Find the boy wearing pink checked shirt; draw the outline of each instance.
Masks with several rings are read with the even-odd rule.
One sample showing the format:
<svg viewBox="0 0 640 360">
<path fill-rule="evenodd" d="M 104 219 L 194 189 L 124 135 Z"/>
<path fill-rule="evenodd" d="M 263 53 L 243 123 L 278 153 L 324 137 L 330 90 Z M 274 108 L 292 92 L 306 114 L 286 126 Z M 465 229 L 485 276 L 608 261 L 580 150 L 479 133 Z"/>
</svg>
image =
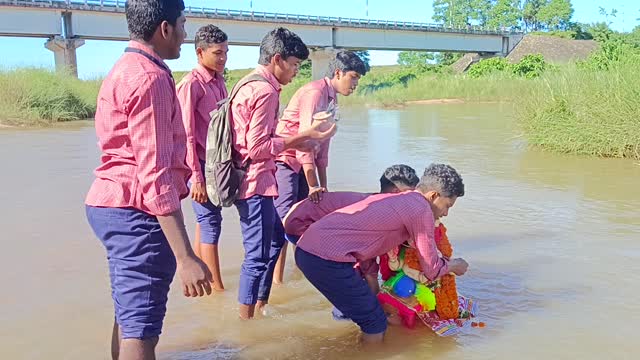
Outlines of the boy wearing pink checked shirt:
<svg viewBox="0 0 640 360">
<path fill-rule="evenodd" d="M 360 78 L 368 72 L 368 67 L 358 55 L 349 51 L 338 51 L 329 66 L 328 76 L 311 82 L 298 89 L 289 103 L 278 123 L 276 133 L 281 136 L 289 136 L 308 129 L 314 121 L 313 117 L 316 113 L 327 111 L 335 116 L 338 94 L 345 96 L 351 95 L 357 86 Z M 285 150 L 278 155 L 276 163 L 277 167 L 276 176 L 278 187 L 278 196 L 274 202 L 281 220 L 295 203 L 308 197 L 317 202 L 328 189 L 327 171 L 330 139 L 318 144 L 317 149 L 302 151 L 291 149 Z M 275 268 L 274 277 L 274 283 L 282 283 L 286 259 L 287 244 L 285 243 Z"/>
<path fill-rule="evenodd" d="M 241 268 L 238 297 L 240 318 L 245 319 L 253 318 L 256 307 L 260 310 L 267 305 L 270 293 L 274 267 L 284 242 L 284 230 L 273 203 L 273 198 L 279 195 L 275 175 L 276 168 L 275 161 L 277 155 L 285 149 L 307 149 L 309 142 L 323 141 L 334 135 L 336 130 L 335 124 L 325 131 L 319 131 L 317 126 L 287 137 L 275 136 L 281 86 L 287 84 L 296 76 L 301 62 L 308 57 L 309 52 L 306 46 L 296 34 L 284 28 L 276 28 L 268 33 L 263 39 L 260 46 L 259 66 L 248 76 L 255 75 L 262 77 L 262 81 L 251 81 L 239 89 L 230 106 L 233 140 L 234 160 L 236 164 L 247 169 L 240 186 L 235 204 L 239 214 L 245 255 Z"/>
<path fill-rule="evenodd" d="M 227 59 L 228 47 L 227 35 L 220 29 L 213 25 L 207 25 L 200 28 L 195 35 L 195 45 L 198 62 L 197 67 L 184 77 L 177 86 L 177 93 L 182 109 L 182 118 L 187 135 L 186 158 L 191 174 L 189 181 L 190 195 L 197 222 L 195 234 L 194 251 L 207 265 L 213 276 L 213 289 L 220 291 L 224 290 L 219 264 L 218 245 L 221 232 L 222 215 L 221 208 L 214 205 L 210 202 L 207 195 L 204 174 L 207 135 L 211 111 L 218 108 L 218 103 L 227 97 L 227 92 L 223 75 Z"/>
<path fill-rule="evenodd" d="M 355 263 L 369 261 L 389 251 L 407 240 L 418 249 L 423 274 L 432 281 L 450 272 L 463 276 L 469 266 L 464 259 L 446 259 L 439 256 L 434 239 L 435 219 L 448 215 L 448 211 L 455 203 L 457 198 L 464 195 L 464 186 L 461 176 L 449 165 L 433 164 L 426 168 L 416 190 L 395 194 L 380 194 L 370 196 L 363 200 L 335 211 L 311 225 L 303 234 L 298 242 L 295 257 L 297 265 L 307 278 L 344 316 L 353 320 L 361 329 L 363 342 L 379 342 L 383 340 L 387 325 L 387 319 L 375 295 L 353 268 Z"/>
<path fill-rule="evenodd" d="M 94 180 L 85 200 L 88 222 L 106 250 L 115 316 L 111 345 L 113 359 L 155 359 L 155 349 L 162 329 L 170 285 L 177 271 L 182 284 L 184 296 L 200 296 L 211 293 L 211 275 L 206 266 L 193 253 L 184 225 L 180 201 L 188 194 L 186 182 L 190 172 L 185 163 L 185 149 L 186 137 L 172 75 L 163 59 L 177 59 L 180 55 L 180 47 L 186 36 L 183 0 L 128 0 L 124 6 L 131 42 L 103 82 L 98 96 L 95 125 L 101 156 Z"/>
</svg>

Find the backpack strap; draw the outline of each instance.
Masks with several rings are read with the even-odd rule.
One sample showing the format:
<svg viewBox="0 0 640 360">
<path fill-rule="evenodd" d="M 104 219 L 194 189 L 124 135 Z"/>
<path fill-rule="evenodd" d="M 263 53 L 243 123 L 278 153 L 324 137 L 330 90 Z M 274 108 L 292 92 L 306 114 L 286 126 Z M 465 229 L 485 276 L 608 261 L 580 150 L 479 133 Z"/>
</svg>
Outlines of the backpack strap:
<svg viewBox="0 0 640 360">
<path fill-rule="evenodd" d="M 231 114 L 231 108 L 232 101 L 235 97 L 240 89 L 245 85 L 251 82 L 257 81 L 268 82 L 268 80 L 262 76 L 254 73 L 244 77 L 235 84 L 227 98 L 222 100 L 218 104 L 218 106 L 224 106 L 226 109 L 226 117 L 228 122 L 229 117 Z M 251 163 L 251 159 L 250 158 L 242 164 L 241 163 L 241 168 L 246 171 Z"/>
<path fill-rule="evenodd" d="M 268 84 L 268 80 L 262 76 L 258 74 L 250 74 L 237 82 L 232 89 L 227 99 L 223 100 L 226 101 L 228 105 L 229 104 L 230 104 L 237 94 L 240 89 L 245 85 L 251 82 L 258 81 L 267 82 Z"/>
</svg>

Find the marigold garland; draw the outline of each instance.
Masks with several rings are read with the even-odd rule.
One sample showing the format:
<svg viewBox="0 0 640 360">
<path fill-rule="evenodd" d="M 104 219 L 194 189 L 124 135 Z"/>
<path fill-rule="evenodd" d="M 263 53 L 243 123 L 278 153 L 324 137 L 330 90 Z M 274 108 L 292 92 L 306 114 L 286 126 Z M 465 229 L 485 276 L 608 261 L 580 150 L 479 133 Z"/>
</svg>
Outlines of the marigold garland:
<svg viewBox="0 0 640 360">
<path fill-rule="evenodd" d="M 446 274 L 441 277 L 439 286 L 435 288 L 434 293 L 436 297 L 436 311 L 441 319 L 456 319 L 459 317 L 458 296 L 456 286 L 455 276 L 450 274 Z M 435 232 L 435 239 L 437 248 L 444 257 L 451 258 L 453 250 L 446 233 L 446 227 L 441 222 Z"/>
</svg>

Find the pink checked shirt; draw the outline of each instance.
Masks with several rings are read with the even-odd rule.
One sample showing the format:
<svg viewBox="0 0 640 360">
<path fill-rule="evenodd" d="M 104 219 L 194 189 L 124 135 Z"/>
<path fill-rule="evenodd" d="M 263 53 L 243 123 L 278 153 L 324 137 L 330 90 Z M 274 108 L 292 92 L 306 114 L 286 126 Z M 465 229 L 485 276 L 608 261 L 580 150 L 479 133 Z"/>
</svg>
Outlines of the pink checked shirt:
<svg viewBox="0 0 640 360">
<path fill-rule="evenodd" d="M 293 235 L 300 236 L 306 231 L 309 226 L 334 211 L 362 200 L 363 200 L 372 194 L 353 192 L 328 192 L 323 194 L 321 201 L 316 204 L 307 198 L 295 204 L 285 217 L 283 223 L 286 233 Z"/>
<path fill-rule="evenodd" d="M 275 159 L 278 154 L 283 151 L 285 144 L 284 139 L 275 136 L 275 130 L 279 106 L 279 96 L 281 87 L 276 77 L 260 64 L 253 72 L 266 78 L 269 82 L 257 81 L 248 83 L 239 90 L 231 105 L 232 121 L 234 129 L 233 143 L 234 148 L 239 155 L 234 160 L 245 165 L 250 158 L 251 163 L 239 189 L 238 199 L 247 199 L 254 195 L 271 196 L 278 196 L 275 174 L 276 168 Z"/>
<path fill-rule="evenodd" d="M 276 134 L 282 137 L 287 137 L 295 135 L 300 131 L 306 130 L 311 126 L 313 114 L 320 111 L 325 111 L 331 101 L 337 101 L 335 89 L 330 85 L 330 79 L 326 78 L 313 81 L 298 89 L 290 101 L 279 122 L 276 130 Z M 314 164 L 319 167 L 328 167 L 329 139 L 320 144 L 319 149 L 315 152 L 303 152 L 292 149 L 288 149 L 279 154 L 277 160 L 286 163 L 294 172 L 299 172 L 303 164 Z"/>
<path fill-rule="evenodd" d="M 182 110 L 182 119 L 185 127 L 187 138 L 187 150 L 186 161 L 192 173 L 190 181 L 194 183 L 204 183 L 204 176 L 201 171 L 200 161 L 206 161 L 206 145 L 207 133 L 210 120 L 210 112 L 218 108 L 217 103 L 227 97 L 227 92 L 224 79 L 221 75 L 206 69 L 201 65 L 199 65 L 183 78 L 177 86 L 177 94 Z"/>
<path fill-rule="evenodd" d="M 95 123 L 98 145 L 102 153 L 101 163 L 94 173 L 96 177 L 88 193 L 85 203 L 90 206 L 105 207 L 132 207 L 153 215 L 166 215 L 180 209 L 180 200 L 188 194 L 186 183 L 191 173 L 185 163 L 186 147 L 186 137 L 173 80 L 168 70 L 137 53 L 124 53 L 103 82 L 98 96 Z M 163 64 L 162 59 L 149 48 L 132 40 L 128 46 L 145 51 Z"/>
<path fill-rule="evenodd" d="M 416 244 L 423 273 L 428 279 L 433 280 L 448 272 L 448 262 L 439 256 L 434 239 L 434 219 L 429 203 L 419 192 L 412 191 L 396 194 L 379 194 L 370 196 L 363 200 L 335 211 L 311 225 L 304 233 L 296 245 L 302 249 L 324 259 L 339 262 L 364 262 L 386 253 L 408 239 Z"/>
</svg>

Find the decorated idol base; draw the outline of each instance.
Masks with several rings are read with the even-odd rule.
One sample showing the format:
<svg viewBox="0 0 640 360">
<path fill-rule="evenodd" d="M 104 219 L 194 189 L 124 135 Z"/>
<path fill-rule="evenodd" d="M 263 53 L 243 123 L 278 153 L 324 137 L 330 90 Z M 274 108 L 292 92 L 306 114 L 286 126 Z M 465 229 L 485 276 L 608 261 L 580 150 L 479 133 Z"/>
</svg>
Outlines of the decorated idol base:
<svg viewBox="0 0 640 360">
<path fill-rule="evenodd" d="M 471 299 L 462 296 L 458 296 L 459 311 L 459 319 L 444 320 L 440 318 L 435 310 L 425 310 L 415 297 L 416 296 L 401 297 L 394 293 L 393 290 L 383 287 L 378 295 L 378 299 L 382 306 L 385 312 L 398 315 L 401 319 L 404 326 L 408 328 L 414 328 L 419 320 L 439 336 L 451 336 L 459 333 L 462 328 L 474 324 L 478 324 L 473 320 L 478 317 L 477 303 Z M 481 326 L 485 324 L 480 322 Z"/>
</svg>

